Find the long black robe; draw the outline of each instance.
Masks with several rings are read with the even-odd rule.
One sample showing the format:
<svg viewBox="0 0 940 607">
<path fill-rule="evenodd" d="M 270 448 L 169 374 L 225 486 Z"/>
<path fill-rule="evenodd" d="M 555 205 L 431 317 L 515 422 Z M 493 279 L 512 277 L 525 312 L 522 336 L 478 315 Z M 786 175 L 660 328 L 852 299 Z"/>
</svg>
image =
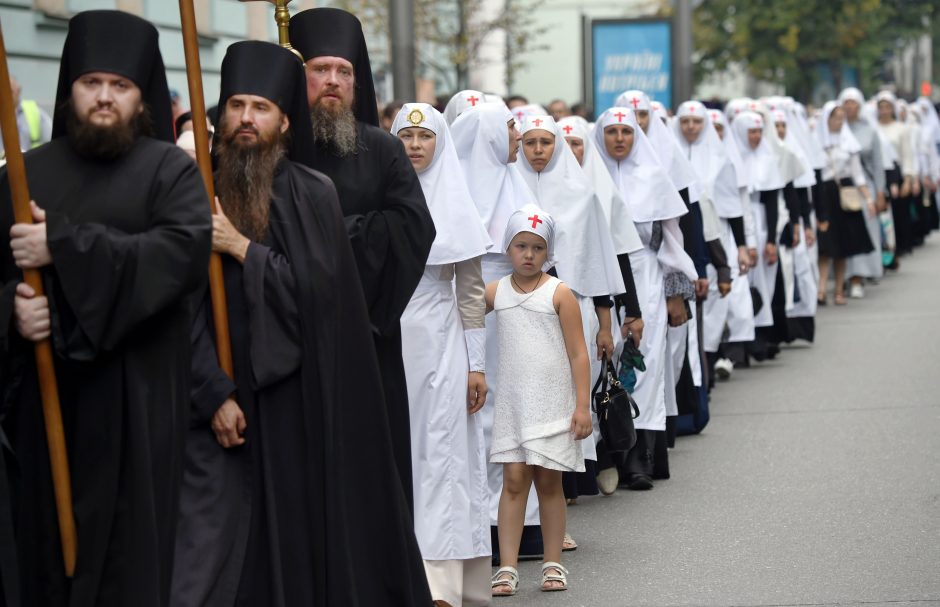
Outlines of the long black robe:
<svg viewBox="0 0 940 607">
<path fill-rule="evenodd" d="M 342 158 L 318 145 L 313 168 L 326 174 L 335 184 L 368 307 L 392 430 L 393 446 L 399 474 L 410 505 L 412 500 L 412 478 L 408 397 L 401 351 L 400 318 L 422 275 L 435 235 L 433 222 L 417 177 L 401 143 L 394 137 L 376 127 L 359 122 L 359 148 L 356 154 Z"/>
<path fill-rule="evenodd" d="M 234 384 L 217 368 L 208 315 L 197 318 L 193 332 L 194 347 L 193 420 L 188 441 L 174 584 L 174 606 L 199 605 L 332 606 L 429 605 L 431 600 L 407 502 L 395 469 L 389 423 L 362 290 L 334 188 L 324 176 L 285 159 L 275 174 L 268 239 L 249 246 L 244 265 L 224 258 L 227 300 L 234 358 Z M 233 392 L 246 417 L 246 445 L 225 450 L 218 444 L 209 426 L 213 413 Z"/>
<path fill-rule="evenodd" d="M 77 567 L 71 584 L 64 577 L 47 450 L 32 347 L 15 332 L 10 306 L 0 306 L 0 345 L 3 349 L 0 391 L 6 404 L 3 427 L 15 455 L 13 497 L 23 606 L 156 606 L 168 604 L 184 437 L 188 418 L 190 330 L 194 297 L 204 284 L 211 239 L 211 225 L 205 190 L 194 164 L 177 146 L 142 137 L 126 155 L 109 162 L 87 160 L 77 154 L 63 136 L 25 155 L 31 195 L 47 213 L 47 238 L 54 264 L 42 270 L 52 312 L 55 361 L 71 475 L 78 540 Z M 21 278 L 7 245 L 0 247 L 0 284 L 6 301 Z M 0 179 L 0 232 L 7 235 L 13 220 L 5 172 Z"/>
</svg>

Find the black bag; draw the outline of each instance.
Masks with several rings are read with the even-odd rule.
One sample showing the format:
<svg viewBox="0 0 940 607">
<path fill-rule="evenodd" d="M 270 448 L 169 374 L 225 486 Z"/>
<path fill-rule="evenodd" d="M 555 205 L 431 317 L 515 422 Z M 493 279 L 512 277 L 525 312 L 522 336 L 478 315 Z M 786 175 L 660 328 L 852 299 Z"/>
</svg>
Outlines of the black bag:
<svg viewBox="0 0 940 607">
<path fill-rule="evenodd" d="M 599 376 L 593 388 L 593 406 L 598 418 L 601 435 L 607 450 L 611 452 L 627 452 L 636 444 L 637 436 L 633 421 L 639 414 L 639 408 L 631 396 L 623 387 L 617 376 L 616 370 L 610 360 L 605 356 Z"/>
</svg>

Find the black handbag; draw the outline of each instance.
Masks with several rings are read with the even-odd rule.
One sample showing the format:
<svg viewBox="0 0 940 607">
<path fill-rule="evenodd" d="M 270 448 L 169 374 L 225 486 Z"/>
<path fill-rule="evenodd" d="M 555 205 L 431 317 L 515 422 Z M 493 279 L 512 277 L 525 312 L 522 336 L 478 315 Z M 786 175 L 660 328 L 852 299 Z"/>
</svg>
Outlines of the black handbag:
<svg viewBox="0 0 940 607">
<path fill-rule="evenodd" d="M 637 436 L 633 421 L 639 414 L 639 409 L 632 397 L 623 387 L 617 376 L 616 369 L 610 360 L 605 355 L 599 376 L 593 388 L 593 408 L 597 415 L 601 436 L 608 452 L 627 452 L 636 444 Z"/>
</svg>

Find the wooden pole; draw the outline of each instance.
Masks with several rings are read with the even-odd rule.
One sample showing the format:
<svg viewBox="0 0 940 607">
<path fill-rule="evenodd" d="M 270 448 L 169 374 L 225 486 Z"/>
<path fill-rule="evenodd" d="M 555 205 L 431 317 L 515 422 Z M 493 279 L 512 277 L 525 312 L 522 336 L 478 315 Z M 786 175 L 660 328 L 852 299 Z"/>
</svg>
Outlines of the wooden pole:
<svg viewBox="0 0 940 607">
<path fill-rule="evenodd" d="M 215 196 L 201 70 L 197 32 L 193 0 L 179 0 L 182 30 L 197 161 L 208 196 L 211 212 L 216 213 Z M 220 367 L 230 378 L 234 378 L 230 337 L 221 258 L 219 254 L 213 252 L 210 259 L 209 272 L 209 281 L 217 351 Z"/>
<path fill-rule="evenodd" d="M 67 577 L 73 577 L 76 563 L 77 539 L 72 503 L 71 483 L 61 411 L 54 366 L 53 353 L 50 340 L 46 339 L 35 344 L 35 353 L 46 434 L 48 446 L 65 572 Z M 7 163 L 7 174 L 16 223 L 33 223 L 28 186 L 23 155 L 21 151 L 4 41 L 0 26 L 0 126 Z M 40 270 L 24 270 L 24 280 L 35 292 L 37 297 L 43 296 L 44 292 Z"/>
</svg>

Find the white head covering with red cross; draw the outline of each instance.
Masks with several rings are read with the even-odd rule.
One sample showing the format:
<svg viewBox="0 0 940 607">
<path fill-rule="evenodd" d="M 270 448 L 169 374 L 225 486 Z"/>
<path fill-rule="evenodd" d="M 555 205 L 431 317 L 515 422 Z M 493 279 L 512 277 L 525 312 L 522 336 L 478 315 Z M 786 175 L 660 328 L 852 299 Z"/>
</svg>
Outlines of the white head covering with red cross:
<svg viewBox="0 0 940 607">
<path fill-rule="evenodd" d="M 443 116 L 448 126 L 452 125 L 455 120 L 465 111 L 474 107 L 478 107 L 486 102 L 484 93 L 474 90 L 463 90 L 454 95 L 449 101 L 444 109 Z"/>
<path fill-rule="evenodd" d="M 543 238 L 546 242 L 548 255 L 542 270 L 546 271 L 555 265 L 554 249 L 555 241 L 555 221 L 551 215 L 536 205 L 531 203 L 525 205 L 513 213 L 508 219 L 503 241 L 503 251 L 507 252 L 514 237 L 521 233 L 526 232 L 535 234 Z"/>
</svg>

